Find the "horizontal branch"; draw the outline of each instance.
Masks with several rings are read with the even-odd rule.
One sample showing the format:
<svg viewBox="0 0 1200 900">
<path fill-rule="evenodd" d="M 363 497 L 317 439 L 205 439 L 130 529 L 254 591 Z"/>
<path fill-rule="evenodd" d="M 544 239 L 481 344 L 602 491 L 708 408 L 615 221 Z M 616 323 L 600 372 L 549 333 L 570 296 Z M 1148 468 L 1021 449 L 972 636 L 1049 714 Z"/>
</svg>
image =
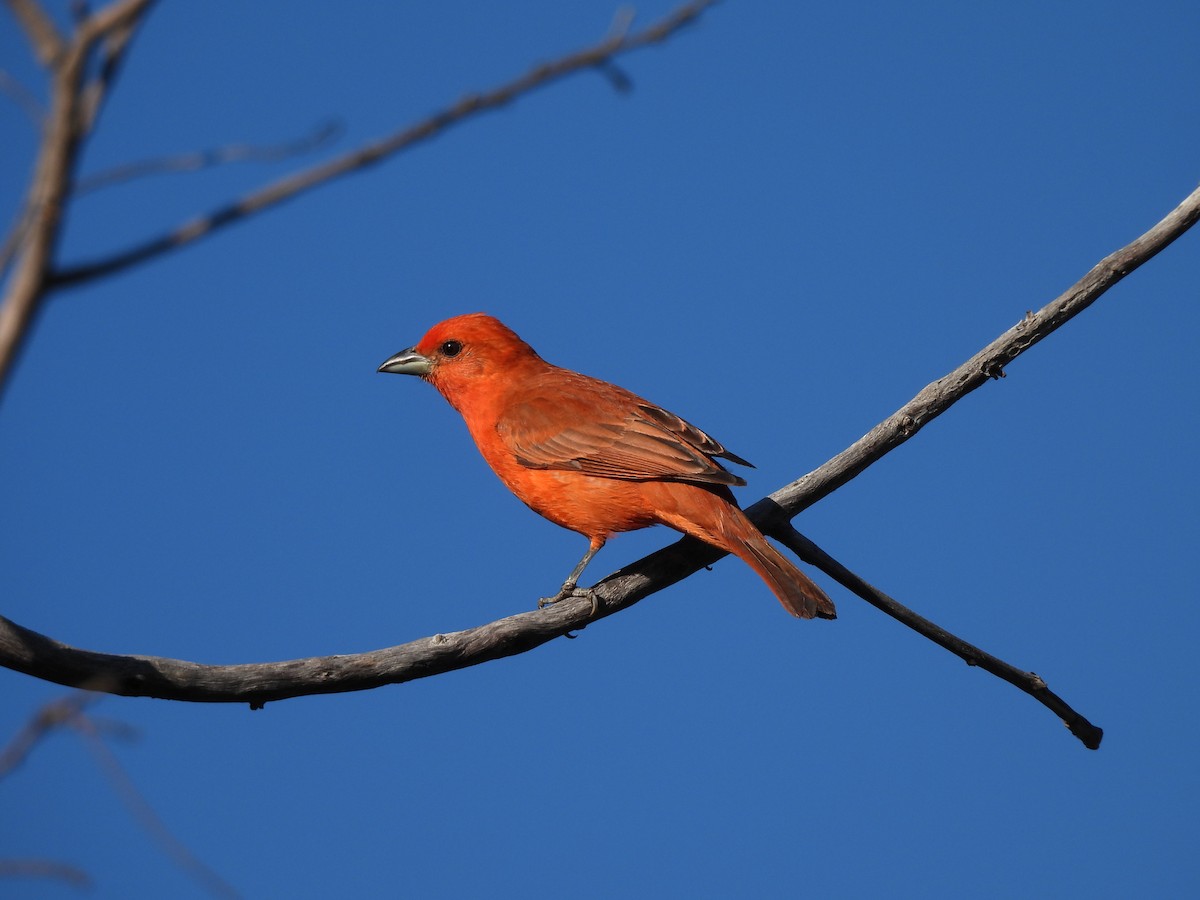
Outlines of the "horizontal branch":
<svg viewBox="0 0 1200 900">
<path fill-rule="evenodd" d="M 0 617 L 0 665 L 52 682 L 128 695 L 203 702 L 245 702 L 254 707 L 289 697 L 367 689 L 435 675 L 522 653 L 593 622 L 589 601 L 580 597 L 459 632 L 440 634 L 373 652 L 256 664 L 212 665 L 156 657 L 111 655 L 73 648 Z M 811 554 L 792 535 L 789 518 L 868 466 L 988 378 L 1002 375 L 1002 367 L 1096 300 L 1107 289 L 1164 248 L 1200 218 L 1200 193 L 1198 189 L 1164 220 L 1132 244 L 1106 258 L 1065 294 L 1025 319 L 949 375 L 930 386 L 857 443 L 810 474 L 753 505 L 746 511 L 759 527 L 804 551 L 801 556 L 873 603 L 883 595 L 826 556 Z M 685 538 L 614 573 L 594 587 L 601 617 L 613 614 L 709 565 L 724 554 L 693 539 Z M 1059 715 L 1087 746 L 1098 744 L 1101 733 L 1028 672 L 1009 678 L 998 669 L 1007 665 L 963 641 L 959 655 L 1027 690 Z M 942 647 L 960 640 L 922 619 L 926 625 L 944 635 Z M 985 656 L 1000 665 L 983 666 Z"/>
<path fill-rule="evenodd" d="M 0 859 L 0 880 L 19 878 L 40 878 L 57 880 L 79 889 L 89 889 L 93 887 L 93 882 L 90 876 L 80 868 L 56 860 L 32 858 L 22 858 L 18 859 Z"/>
<path fill-rule="evenodd" d="M 620 28 L 595 45 L 546 64 L 539 65 L 527 73 L 490 91 L 469 95 L 415 125 L 336 158 L 285 177 L 205 215 L 187 222 L 166 233 L 108 257 L 56 270 L 50 277 L 51 288 L 72 286 L 112 274 L 190 244 L 217 231 L 351 173 L 355 173 L 432 138 L 468 118 L 507 105 L 519 97 L 583 70 L 599 70 L 613 77 L 609 68 L 616 57 L 668 38 L 698 18 L 716 0 L 693 0 L 642 31 L 626 35 Z"/>
</svg>

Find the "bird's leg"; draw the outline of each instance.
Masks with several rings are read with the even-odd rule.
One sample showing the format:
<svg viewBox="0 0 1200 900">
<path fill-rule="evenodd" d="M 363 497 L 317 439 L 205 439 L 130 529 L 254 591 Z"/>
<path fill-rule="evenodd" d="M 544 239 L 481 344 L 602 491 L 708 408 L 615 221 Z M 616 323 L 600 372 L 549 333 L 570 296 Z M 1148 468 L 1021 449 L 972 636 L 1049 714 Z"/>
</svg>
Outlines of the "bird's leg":
<svg viewBox="0 0 1200 900">
<path fill-rule="evenodd" d="M 599 550 L 603 547 L 605 542 L 605 538 L 592 538 L 588 550 L 572 571 L 556 595 L 552 597 L 540 598 L 538 602 L 538 609 L 543 608 L 573 596 L 585 597 L 591 601 L 591 615 L 595 617 L 599 608 L 598 600 L 593 590 L 589 589 L 581 589 L 577 587 L 578 580 L 589 563 Z"/>
</svg>

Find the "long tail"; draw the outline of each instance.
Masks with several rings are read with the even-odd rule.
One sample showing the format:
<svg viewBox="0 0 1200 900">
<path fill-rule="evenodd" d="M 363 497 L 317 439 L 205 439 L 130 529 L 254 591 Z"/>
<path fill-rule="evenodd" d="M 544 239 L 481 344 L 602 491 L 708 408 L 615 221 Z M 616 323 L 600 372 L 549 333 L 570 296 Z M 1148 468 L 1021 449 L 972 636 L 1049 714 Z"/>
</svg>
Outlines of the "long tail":
<svg viewBox="0 0 1200 900">
<path fill-rule="evenodd" d="M 677 512 L 660 516 L 663 523 L 693 536 L 739 557 L 763 579 L 789 613 L 801 619 L 821 618 L 836 619 L 835 605 L 818 586 L 772 546 L 736 505 L 730 493 L 727 500 L 721 491 L 697 487 L 686 504 L 676 505 Z M 676 490 L 682 485 L 672 485 Z"/>
<path fill-rule="evenodd" d="M 813 618 L 836 619 L 836 611 L 833 603 L 817 585 L 784 557 L 755 530 L 757 538 L 752 536 L 728 548 L 756 571 L 772 590 L 788 612 L 799 618 L 809 619 Z"/>
</svg>

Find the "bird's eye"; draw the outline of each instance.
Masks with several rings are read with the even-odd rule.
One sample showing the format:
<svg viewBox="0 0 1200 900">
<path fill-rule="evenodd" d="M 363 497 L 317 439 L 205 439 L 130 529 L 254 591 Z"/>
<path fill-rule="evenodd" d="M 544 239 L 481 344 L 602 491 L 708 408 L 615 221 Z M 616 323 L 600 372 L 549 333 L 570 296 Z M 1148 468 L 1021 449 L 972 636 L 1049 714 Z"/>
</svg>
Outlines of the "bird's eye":
<svg viewBox="0 0 1200 900">
<path fill-rule="evenodd" d="M 447 340 L 439 348 L 442 355 L 448 357 L 455 357 L 461 352 L 462 348 L 461 342 L 454 340 Z"/>
</svg>

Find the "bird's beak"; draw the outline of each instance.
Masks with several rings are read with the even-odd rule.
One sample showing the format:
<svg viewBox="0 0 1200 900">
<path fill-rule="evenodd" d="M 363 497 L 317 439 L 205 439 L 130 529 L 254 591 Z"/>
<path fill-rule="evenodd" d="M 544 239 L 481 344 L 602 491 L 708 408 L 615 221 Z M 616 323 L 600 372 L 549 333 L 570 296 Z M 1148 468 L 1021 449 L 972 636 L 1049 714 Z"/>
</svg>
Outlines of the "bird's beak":
<svg viewBox="0 0 1200 900">
<path fill-rule="evenodd" d="M 420 353 L 413 347 L 402 351 L 385 360 L 377 371 L 389 373 L 425 376 L 431 373 L 433 368 L 432 360 Z"/>
</svg>

